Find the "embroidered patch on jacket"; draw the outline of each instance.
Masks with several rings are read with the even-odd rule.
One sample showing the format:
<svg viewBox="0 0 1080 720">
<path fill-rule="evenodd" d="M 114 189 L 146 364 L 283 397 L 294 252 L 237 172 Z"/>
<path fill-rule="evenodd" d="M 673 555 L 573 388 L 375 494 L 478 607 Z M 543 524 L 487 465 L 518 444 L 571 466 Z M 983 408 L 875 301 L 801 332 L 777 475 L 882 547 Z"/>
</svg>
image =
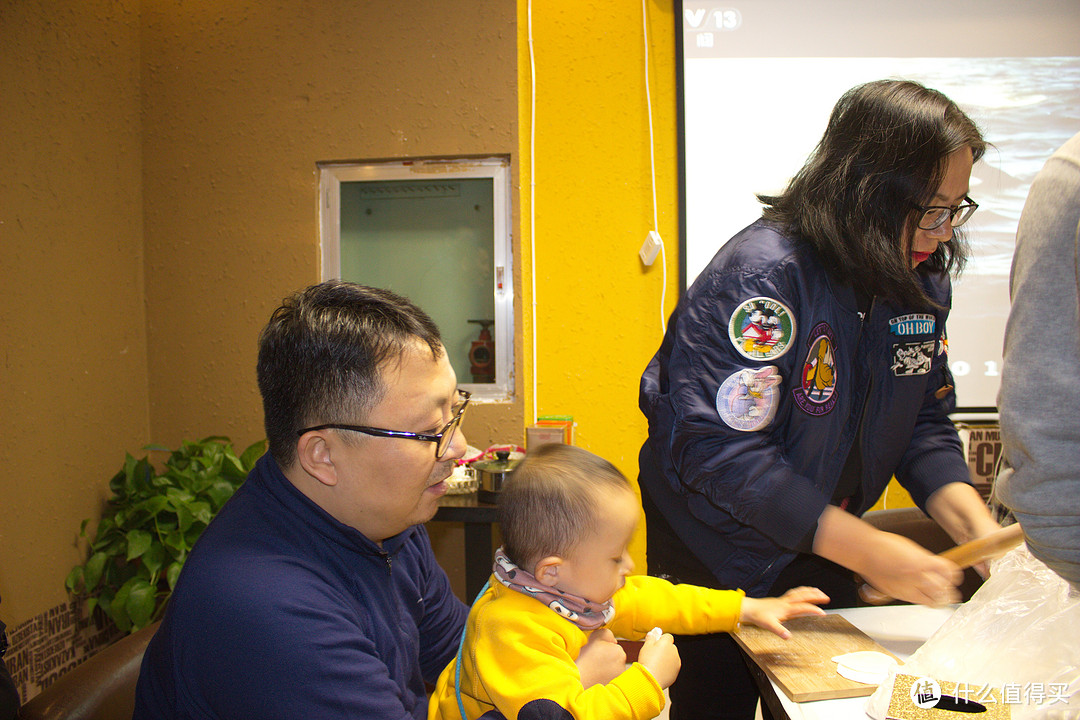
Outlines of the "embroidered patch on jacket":
<svg viewBox="0 0 1080 720">
<path fill-rule="evenodd" d="M 792 395 L 795 402 L 802 411 L 813 416 L 821 416 L 827 414 L 834 408 L 837 401 L 836 390 L 835 338 L 829 325 L 822 321 L 811 330 L 807 343 L 808 349 L 801 373 L 801 383 L 792 390 Z"/>
<path fill-rule="evenodd" d="M 893 362 L 891 369 L 894 375 L 899 377 L 906 376 L 924 375 L 930 372 L 933 356 L 935 351 L 936 341 L 930 341 L 911 343 L 901 343 L 893 345 Z"/>
<path fill-rule="evenodd" d="M 901 336 L 920 335 L 928 335 L 934 333 L 936 325 L 936 317 L 930 314 L 909 314 L 901 316 L 895 317 L 889 320 L 890 332 L 895 335 Z"/>
<path fill-rule="evenodd" d="M 730 427 L 736 430 L 747 432 L 760 430 L 768 426 L 774 417 L 777 409 L 778 387 L 782 379 L 776 366 L 770 365 L 758 368 L 749 368 L 738 370 L 723 381 L 716 395 L 716 408 L 721 419 Z"/>
<path fill-rule="evenodd" d="M 740 354 L 749 359 L 763 361 L 780 357 L 787 351 L 795 333 L 796 324 L 794 316 L 788 308 L 777 300 L 765 297 L 755 297 L 744 302 L 734 311 L 729 322 L 729 338 Z"/>
</svg>

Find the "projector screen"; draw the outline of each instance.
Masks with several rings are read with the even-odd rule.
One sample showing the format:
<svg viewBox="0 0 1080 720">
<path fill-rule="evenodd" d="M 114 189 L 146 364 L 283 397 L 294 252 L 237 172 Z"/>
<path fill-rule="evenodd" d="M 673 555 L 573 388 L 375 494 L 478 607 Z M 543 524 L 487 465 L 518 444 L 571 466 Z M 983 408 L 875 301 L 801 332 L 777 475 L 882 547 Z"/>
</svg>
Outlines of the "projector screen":
<svg viewBox="0 0 1080 720">
<path fill-rule="evenodd" d="M 959 411 L 989 417 L 995 410 L 1009 302 L 1008 280 L 1017 223 L 1032 179 L 1052 152 L 1080 129 L 1080 2 L 1073 0 L 986 1 L 977 3 L 961 0 L 862 1 L 750 0 L 741 4 L 683 1 L 678 9 L 682 286 L 685 290 L 726 240 L 761 215 L 756 194 L 780 192 L 819 141 L 833 105 L 846 90 L 862 82 L 885 78 L 909 78 L 946 93 L 975 120 L 992 146 L 973 170 L 969 195 L 981 206 L 965 227 L 973 256 L 955 287 L 948 327 L 950 365 L 956 380 Z"/>
</svg>

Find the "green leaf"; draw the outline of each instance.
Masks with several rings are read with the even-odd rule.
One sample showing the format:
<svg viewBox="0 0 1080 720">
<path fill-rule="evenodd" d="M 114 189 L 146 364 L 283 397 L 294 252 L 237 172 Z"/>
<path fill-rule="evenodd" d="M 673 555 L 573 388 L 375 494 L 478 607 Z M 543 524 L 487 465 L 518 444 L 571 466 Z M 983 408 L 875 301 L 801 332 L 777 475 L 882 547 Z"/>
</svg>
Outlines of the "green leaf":
<svg viewBox="0 0 1080 720">
<path fill-rule="evenodd" d="M 191 527 L 184 536 L 188 547 L 193 548 L 196 542 L 205 528 L 205 525 L 198 523 Z"/>
<path fill-rule="evenodd" d="M 156 590 L 150 583 L 139 578 L 130 584 L 125 606 L 125 611 L 130 618 L 134 629 L 138 629 L 147 625 L 153 616 L 156 608 Z"/>
<path fill-rule="evenodd" d="M 110 532 L 116 528 L 115 518 L 107 516 L 101 519 L 95 533 L 95 541 L 105 538 Z"/>
<path fill-rule="evenodd" d="M 88 560 L 84 569 L 85 573 L 84 577 L 86 590 L 92 590 L 97 587 L 102 577 L 109 555 L 102 552 L 95 552 Z"/>
<path fill-rule="evenodd" d="M 178 503 L 189 503 L 195 499 L 195 495 L 189 491 L 175 487 L 169 487 L 165 490 L 165 494 L 175 508 Z"/>
<path fill-rule="evenodd" d="M 149 550 L 152 542 L 152 537 L 150 533 L 142 530 L 132 530 L 127 533 L 127 562 L 140 557 Z"/>
<path fill-rule="evenodd" d="M 108 556 L 112 556 L 121 553 L 126 553 L 126 537 L 118 530 L 112 530 L 108 536 L 100 539 L 91 545 L 91 552 L 96 553 L 100 552 Z"/>
<path fill-rule="evenodd" d="M 226 481 L 217 481 L 207 488 L 206 493 L 210 498 L 212 506 L 215 511 L 220 509 L 224 504 L 234 493 L 236 489 L 232 484 Z"/>
<path fill-rule="evenodd" d="M 83 566 L 74 566 L 65 579 L 65 587 L 72 592 L 81 593 L 85 587 L 85 575 Z"/>
<path fill-rule="evenodd" d="M 163 566 L 166 558 L 166 551 L 164 546 L 159 543 L 153 543 L 142 556 L 143 567 L 151 574 L 151 577 L 156 577 Z"/>
<path fill-rule="evenodd" d="M 148 457 L 143 457 L 138 462 L 136 466 L 136 484 L 144 486 L 156 473 Z"/>
<path fill-rule="evenodd" d="M 121 469 L 118 473 L 111 478 L 109 482 L 110 491 L 117 497 L 126 497 L 127 493 L 125 487 L 126 474 L 124 469 Z M 130 454 L 126 457 L 130 458 Z"/>
<path fill-rule="evenodd" d="M 191 512 L 195 519 L 205 524 L 209 524 L 213 516 L 209 502 L 197 501 L 191 503 L 187 506 L 189 511 Z"/>
<path fill-rule="evenodd" d="M 241 461 L 245 471 L 249 472 L 254 466 L 257 460 L 265 453 L 267 444 L 265 440 L 261 440 L 249 446 L 241 455 Z"/>
<path fill-rule="evenodd" d="M 174 507 L 177 520 L 177 529 L 182 533 L 186 533 L 194 521 L 194 515 L 190 510 L 187 503 L 175 503 Z"/>
<path fill-rule="evenodd" d="M 179 577 L 184 564 L 183 561 L 177 561 L 170 564 L 166 572 L 166 577 L 170 590 L 174 588 Z"/>
<path fill-rule="evenodd" d="M 130 617 L 127 612 L 126 607 L 128 596 L 130 592 L 130 584 L 125 583 L 116 592 L 107 608 L 110 616 L 117 625 L 120 630 L 127 632 L 131 630 L 132 625 Z"/>
<path fill-rule="evenodd" d="M 159 494 L 156 494 L 143 500 L 138 500 L 126 514 L 123 525 L 125 528 L 138 529 L 152 525 L 152 521 L 169 503 L 167 498 Z"/>
<path fill-rule="evenodd" d="M 185 557 L 187 552 L 190 548 L 185 539 L 184 533 L 175 530 L 168 533 L 163 540 L 164 545 L 175 559 L 180 560 Z"/>
</svg>

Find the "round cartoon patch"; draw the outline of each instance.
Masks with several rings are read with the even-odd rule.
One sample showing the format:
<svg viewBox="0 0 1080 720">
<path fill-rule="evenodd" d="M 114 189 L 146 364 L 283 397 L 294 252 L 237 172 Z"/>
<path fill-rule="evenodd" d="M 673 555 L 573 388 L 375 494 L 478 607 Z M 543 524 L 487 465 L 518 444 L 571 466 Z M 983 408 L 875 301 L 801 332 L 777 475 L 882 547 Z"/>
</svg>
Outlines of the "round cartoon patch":
<svg viewBox="0 0 1080 720">
<path fill-rule="evenodd" d="M 750 432 L 760 430 L 768 426 L 774 417 L 777 409 L 778 387 L 782 379 L 776 366 L 769 365 L 764 367 L 740 369 L 723 381 L 716 395 L 716 408 L 721 419 L 730 427 L 736 430 Z"/>
<path fill-rule="evenodd" d="M 744 302 L 734 311 L 729 322 L 729 337 L 734 346 L 741 355 L 752 360 L 768 360 L 780 357 L 787 351 L 795 333 L 796 321 L 790 310 L 777 300 L 765 297 L 755 297 Z"/>
<path fill-rule="evenodd" d="M 817 416 L 825 415 L 832 410 L 836 403 L 835 391 L 836 386 L 835 339 L 831 329 L 827 323 L 822 322 L 817 324 L 811 331 L 808 341 L 808 350 L 802 368 L 800 385 L 794 388 L 792 392 L 793 398 L 800 409 L 810 415 Z"/>
</svg>

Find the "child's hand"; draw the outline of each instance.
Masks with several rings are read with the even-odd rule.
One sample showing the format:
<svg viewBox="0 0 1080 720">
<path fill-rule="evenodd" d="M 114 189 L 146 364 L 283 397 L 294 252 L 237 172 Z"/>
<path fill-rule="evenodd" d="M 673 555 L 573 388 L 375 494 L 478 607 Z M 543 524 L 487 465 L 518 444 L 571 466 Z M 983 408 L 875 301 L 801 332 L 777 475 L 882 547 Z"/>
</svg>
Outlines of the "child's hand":
<svg viewBox="0 0 1080 720">
<path fill-rule="evenodd" d="M 784 639 L 790 638 L 790 632 L 780 623 L 790 618 L 808 615 L 825 615 L 824 611 L 816 605 L 828 602 L 829 598 L 820 589 L 809 587 L 798 587 L 790 590 L 778 598 L 755 598 L 745 597 L 742 602 L 740 617 L 741 622 L 755 625 L 773 632 Z"/>
<path fill-rule="evenodd" d="M 638 656 L 638 661 L 649 670 L 662 688 L 668 688 L 675 680 L 681 667 L 681 660 L 677 649 L 674 644 L 672 635 L 664 634 L 657 638 L 647 636 L 644 640 Z"/>
<path fill-rule="evenodd" d="M 622 646 L 618 644 L 613 633 L 608 628 L 602 628 L 592 632 L 588 640 L 581 650 L 576 661 L 583 688 L 587 688 L 595 684 L 606 684 L 612 681 L 626 669 L 626 654 Z"/>
</svg>

